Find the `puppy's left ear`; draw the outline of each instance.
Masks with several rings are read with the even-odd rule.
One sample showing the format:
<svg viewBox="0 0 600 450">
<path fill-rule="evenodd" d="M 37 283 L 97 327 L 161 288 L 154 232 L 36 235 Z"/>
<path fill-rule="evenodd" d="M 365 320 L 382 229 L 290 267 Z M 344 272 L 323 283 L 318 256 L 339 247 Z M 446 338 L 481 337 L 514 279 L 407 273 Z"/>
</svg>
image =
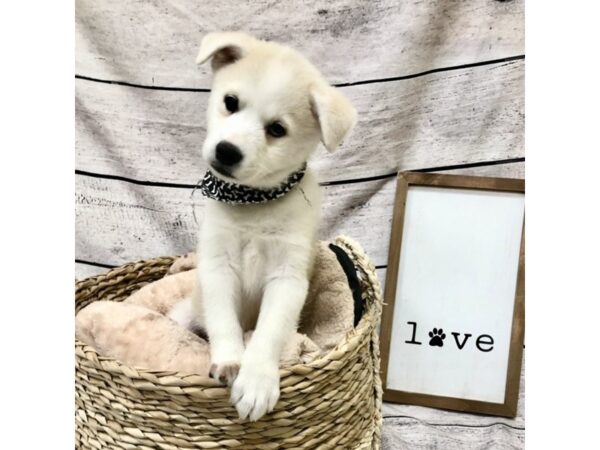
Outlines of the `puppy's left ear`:
<svg viewBox="0 0 600 450">
<path fill-rule="evenodd" d="M 327 149 L 332 152 L 340 145 L 347 134 L 353 128 L 356 123 L 357 117 L 357 112 L 349 101 L 340 91 L 333 87 L 325 84 L 320 84 L 312 87 L 310 94 L 311 106 L 314 114 L 319 124 L 321 132 L 321 140 Z"/>
<path fill-rule="evenodd" d="M 249 35 L 241 32 L 213 32 L 204 36 L 201 42 L 199 53 L 196 59 L 196 64 L 202 64 L 212 57 L 211 63 L 213 71 L 215 71 L 242 58 L 256 41 L 256 39 Z"/>
</svg>

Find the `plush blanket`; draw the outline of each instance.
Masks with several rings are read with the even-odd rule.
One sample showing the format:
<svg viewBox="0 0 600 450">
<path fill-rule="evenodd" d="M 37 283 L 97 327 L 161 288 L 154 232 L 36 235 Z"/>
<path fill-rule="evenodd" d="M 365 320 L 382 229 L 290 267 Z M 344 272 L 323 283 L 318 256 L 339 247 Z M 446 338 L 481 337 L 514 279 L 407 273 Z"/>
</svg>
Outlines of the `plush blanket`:
<svg viewBox="0 0 600 450">
<path fill-rule="evenodd" d="M 112 357 L 126 364 L 147 369 L 199 374 L 208 376 L 210 365 L 209 343 L 201 336 L 183 327 L 168 317 L 169 312 L 181 302 L 191 296 L 196 286 L 195 254 L 189 254 L 176 260 L 165 277 L 145 286 L 122 302 L 98 301 L 83 308 L 76 316 L 76 336 L 83 342 L 95 348 L 100 355 Z M 309 362 L 334 348 L 353 327 L 355 311 L 352 293 L 347 275 L 338 259 L 343 260 L 338 247 L 335 252 L 324 243 L 319 243 L 308 295 L 301 317 L 299 329 L 286 344 L 281 356 L 280 365 L 285 366 Z M 247 331 L 244 336 L 246 342 L 251 339 L 252 331 Z"/>
</svg>

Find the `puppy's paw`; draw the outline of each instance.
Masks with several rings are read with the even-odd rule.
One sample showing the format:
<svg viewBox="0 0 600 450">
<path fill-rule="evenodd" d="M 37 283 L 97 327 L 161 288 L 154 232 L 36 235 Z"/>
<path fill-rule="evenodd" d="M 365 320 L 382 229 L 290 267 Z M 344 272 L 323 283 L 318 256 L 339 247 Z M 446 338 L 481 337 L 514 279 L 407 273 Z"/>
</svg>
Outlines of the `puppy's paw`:
<svg viewBox="0 0 600 450">
<path fill-rule="evenodd" d="M 169 269 L 167 274 L 174 274 L 193 269 L 197 267 L 197 258 L 195 253 L 191 252 L 177 258 L 173 263 Z"/>
<path fill-rule="evenodd" d="M 210 368 L 209 372 L 209 376 L 214 379 L 225 385 L 231 386 L 238 375 L 240 368 L 240 362 L 231 361 L 230 362 L 218 363 L 213 363 Z"/>
<path fill-rule="evenodd" d="M 279 384 L 279 370 L 277 365 L 253 364 L 254 365 L 243 364 L 238 376 L 233 385 L 231 392 L 231 402 L 234 404 L 241 419 L 248 419 L 255 422 L 267 413 L 272 411 L 280 395 Z"/>
</svg>

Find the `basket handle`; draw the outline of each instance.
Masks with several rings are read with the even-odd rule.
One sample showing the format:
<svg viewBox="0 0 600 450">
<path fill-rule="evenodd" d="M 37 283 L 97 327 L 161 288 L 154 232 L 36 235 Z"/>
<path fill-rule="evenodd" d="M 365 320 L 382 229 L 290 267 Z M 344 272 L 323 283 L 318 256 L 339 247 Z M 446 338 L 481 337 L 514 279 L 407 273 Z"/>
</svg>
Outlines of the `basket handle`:
<svg viewBox="0 0 600 450">
<path fill-rule="evenodd" d="M 342 247 L 351 257 L 360 273 L 363 284 L 366 284 L 372 295 L 366 295 L 364 288 L 363 291 L 363 301 L 370 303 L 368 307 L 374 307 L 379 317 L 383 303 L 381 286 L 375 271 L 375 267 L 365 253 L 361 246 L 356 241 L 349 237 L 344 235 L 339 235 L 335 240 L 336 245 Z"/>
</svg>

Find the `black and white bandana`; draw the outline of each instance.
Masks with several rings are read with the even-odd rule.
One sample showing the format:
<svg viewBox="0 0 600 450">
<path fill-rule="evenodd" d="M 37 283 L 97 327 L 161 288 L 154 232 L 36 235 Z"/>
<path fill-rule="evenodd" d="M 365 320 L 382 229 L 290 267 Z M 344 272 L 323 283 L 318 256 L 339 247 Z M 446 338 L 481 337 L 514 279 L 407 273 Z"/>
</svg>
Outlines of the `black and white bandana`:
<svg viewBox="0 0 600 450">
<path fill-rule="evenodd" d="M 283 196 L 301 182 L 306 170 L 306 164 L 304 164 L 301 169 L 291 174 L 288 179 L 276 187 L 266 189 L 256 188 L 244 185 L 228 182 L 215 176 L 209 169 L 200 184 L 201 193 L 206 197 L 225 203 L 232 204 L 254 204 L 265 203 L 269 201 L 277 199 Z"/>
</svg>

